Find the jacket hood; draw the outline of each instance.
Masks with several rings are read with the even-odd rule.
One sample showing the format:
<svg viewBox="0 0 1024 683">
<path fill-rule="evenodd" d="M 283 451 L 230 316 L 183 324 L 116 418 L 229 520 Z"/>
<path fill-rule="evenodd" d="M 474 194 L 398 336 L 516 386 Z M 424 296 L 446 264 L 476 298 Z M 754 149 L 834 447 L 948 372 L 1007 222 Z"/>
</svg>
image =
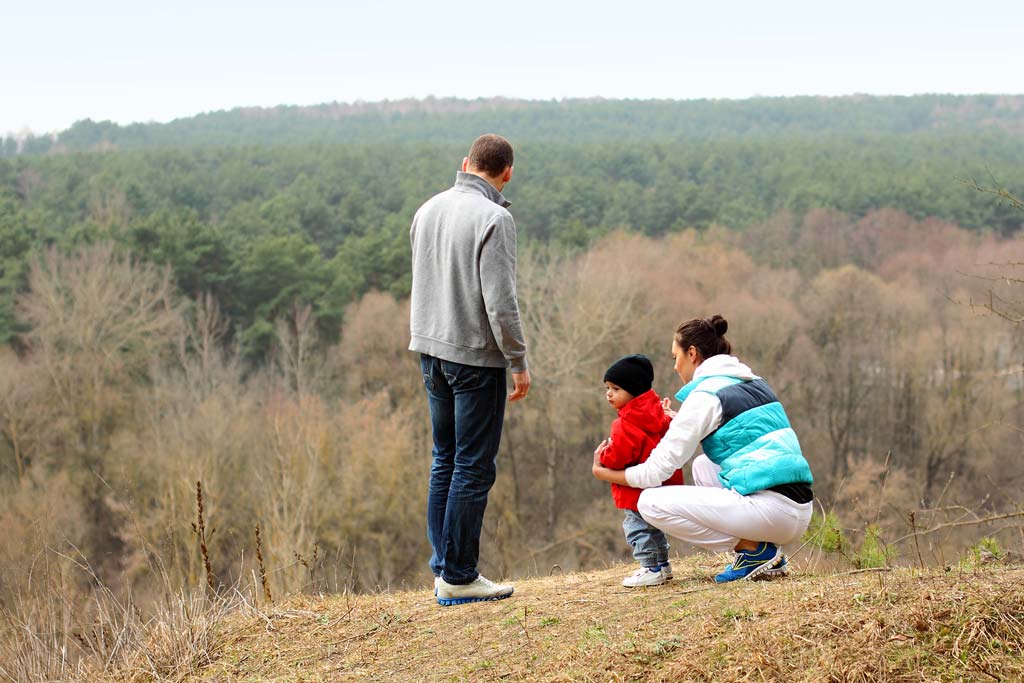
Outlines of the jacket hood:
<svg viewBox="0 0 1024 683">
<path fill-rule="evenodd" d="M 660 431 L 664 422 L 664 410 L 661 405 L 660 399 L 656 392 L 652 389 L 634 398 L 622 408 L 618 412 L 619 417 L 629 422 L 649 434 L 655 435 L 660 440 Z"/>
<path fill-rule="evenodd" d="M 750 380 L 758 378 L 747 365 L 739 361 L 735 356 L 720 354 L 706 359 L 695 369 L 694 380 L 710 376 L 728 376 L 743 380 Z"/>
<path fill-rule="evenodd" d="M 746 364 L 742 363 L 735 356 L 720 354 L 707 359 L 697 367 L 692 380 L 681 388 L 674 397 L 681 402 L 685 400 L 696 387 L 705 379 L 712 377 L 730 377 L 744 381 L 759 379 Z"/>
</svg>

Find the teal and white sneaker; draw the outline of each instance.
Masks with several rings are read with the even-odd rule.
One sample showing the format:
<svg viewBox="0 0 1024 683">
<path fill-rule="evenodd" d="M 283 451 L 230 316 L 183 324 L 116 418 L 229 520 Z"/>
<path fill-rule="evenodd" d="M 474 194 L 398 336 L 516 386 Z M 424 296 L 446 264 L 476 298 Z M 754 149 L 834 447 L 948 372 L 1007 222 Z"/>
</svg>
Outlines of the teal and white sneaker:
<svg viewBox="0 0 1024 683">
<path fill-rule="evenodd" d="M 771 570 L 782 568 L 785 563 L 785 559 L 780 549 L 774 544 L 762 541 L 754 551 L 742 550 L 737 552 L 733 563 L 727 566 L 722 572 L 715 576 L 715 583 L 724 583 L 739 580 L 752 580 L 763 576 Z"/>
<path fill-rule="evenodd" d="M 510 597 L 514 591 L 513 586 L 497 584 L 480 575 L 472 583 L 461 585 L 449 584 L 439 576 L 436 582 L 436 600 L 440 605 L 449 606 L 474 602 L 498 600 Z"/>
</svg>

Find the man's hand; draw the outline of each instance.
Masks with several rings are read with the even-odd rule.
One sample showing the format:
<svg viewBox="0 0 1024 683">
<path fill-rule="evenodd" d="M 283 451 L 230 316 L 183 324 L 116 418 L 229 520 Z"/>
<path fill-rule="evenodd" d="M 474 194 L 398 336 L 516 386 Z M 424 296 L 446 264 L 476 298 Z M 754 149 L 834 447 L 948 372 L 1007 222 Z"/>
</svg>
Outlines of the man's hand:
<svg viewBox="0 0 1024 683">
<path fill-rule="evenodd" d="M 529 370 L 525 370 L 520 373 L 513 372 L 512 377 L 514 385 L 513 391 L 508 396 L 508 401 L 513 402 L 525 398 L 529 390 L 531 383 L 531 379 Z"/>
</svg>

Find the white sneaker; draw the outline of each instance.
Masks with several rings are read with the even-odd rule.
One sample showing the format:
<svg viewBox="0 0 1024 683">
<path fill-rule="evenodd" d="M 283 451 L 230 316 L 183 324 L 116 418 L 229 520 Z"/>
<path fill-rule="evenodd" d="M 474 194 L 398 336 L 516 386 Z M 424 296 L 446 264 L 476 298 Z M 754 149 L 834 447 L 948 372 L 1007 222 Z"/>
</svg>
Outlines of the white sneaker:
<svg viewBox="0 0 1024 683">
<path fill-rule="evenodd" d="M 439 604 L 448 606 L 473 602 L 505 599 L 514 593 L 513 586 L 494 583 L 480 574 L 473 582 L 463 585 L 448 584 L 443 578 L 439 577 L 436 582 L 437 588 L 436 599 Z"/>
<path fill-rule="evenodd" d="M 661 571 L 665 576 L 665 581 L 671 580 L 674 578 L 672 566 L 670 562 L 666 562 L 661 565 Z"/>
<path fill-rule="evenodd" d="M 650 568 L 642 567 L 634 573 L 623 580 L 622 585 L 629 588 L 638 587 L 655 586 L 663 584 L 667 580 L 666 573 L 659 568 Z"/>
</svg>

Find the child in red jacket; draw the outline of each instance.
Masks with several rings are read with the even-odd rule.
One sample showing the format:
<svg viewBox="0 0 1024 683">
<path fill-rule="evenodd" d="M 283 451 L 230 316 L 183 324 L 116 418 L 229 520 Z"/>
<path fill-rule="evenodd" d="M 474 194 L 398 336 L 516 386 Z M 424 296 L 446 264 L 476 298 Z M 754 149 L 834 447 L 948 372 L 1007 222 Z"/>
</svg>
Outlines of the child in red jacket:
<svg viewBox="0 0 1024 683">
<path fill-rule="evenodd" d="M 646 461 L 651 452 L 667 431 L 671 420 L 656 393 L 652 390 L 653 366 L 647 357 L 638 354 L 622 357 L 610 366 L 604 376 L 607 400 L 620 416 L 612 422 L 609 446 L 601 456 L 601 462 L 606 467 L 619 470 Z M 668 557 L 668 542 L 663 532 L 648 524 L 637 511 L 637 503 L 641 490 L 618 484 L 611 484 L 612 496 L 617 507 L 625 511 L 623 526 L 627 541 L 633 547 L 633 556 L 641 565 L 640 569 L 623 580 L 622 585 L 626 587 L 658 586 L 673 577 Z M 683 483 L 682 471 L 678 470 L 662 485 L 679 485 Z"/>
</svg>

